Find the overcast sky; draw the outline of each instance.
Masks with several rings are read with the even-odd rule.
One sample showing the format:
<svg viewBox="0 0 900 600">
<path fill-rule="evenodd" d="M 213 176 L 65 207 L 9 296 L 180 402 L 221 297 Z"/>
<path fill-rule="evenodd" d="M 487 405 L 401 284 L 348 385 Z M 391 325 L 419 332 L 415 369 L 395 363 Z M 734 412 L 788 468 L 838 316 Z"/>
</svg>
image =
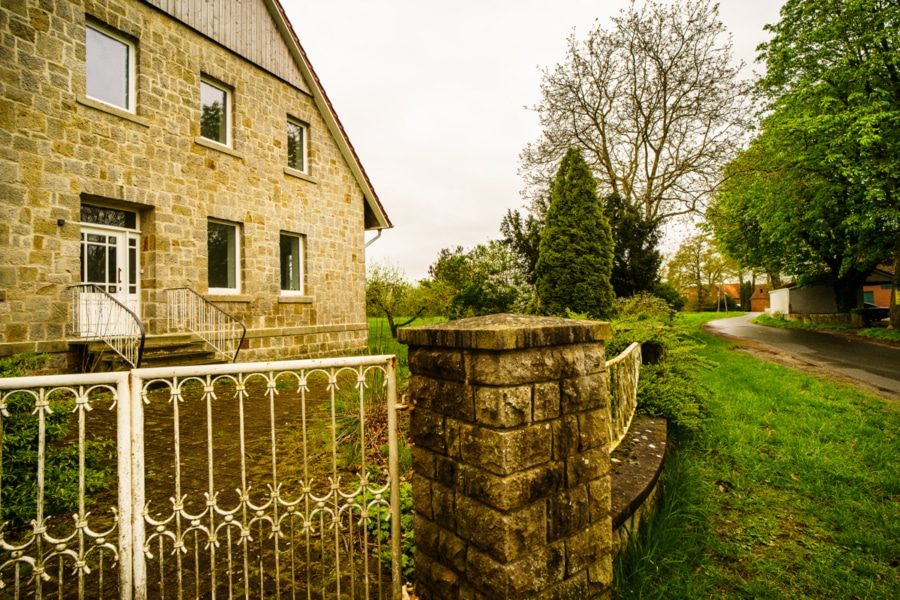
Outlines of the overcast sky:
<svg viewBox="0 0 900 600">
<path fill-rule="evenodd" d="M 517 173 L 519 152 L 541 134 L 536 113 L 529 109 L 539 101 L 540 69 L 562 61 L 568 37 L 573 31 L 582 41 L 597 20 L 609 29 L 612 17 L 628 4 L 627 0 L 457 0 L 449 4 L 416 0 L 281 0 L 284 7 L 394 226 L 367 249 L 367 261 L 388 260 L 403 267 L 409 279 L 421 279 L 441 248 L 470 246 L 500 237 L 499 225 L 508 208 L 522 208 L 522 180 Z M 783 0 L 720 0 L 720 17 L 732 36 L 736 59 L 747 62 L 746 75 L 762 68 L 754 63 L 756 45 L 767 38 L 762 26 L 776 22 Z"/>
</svg>

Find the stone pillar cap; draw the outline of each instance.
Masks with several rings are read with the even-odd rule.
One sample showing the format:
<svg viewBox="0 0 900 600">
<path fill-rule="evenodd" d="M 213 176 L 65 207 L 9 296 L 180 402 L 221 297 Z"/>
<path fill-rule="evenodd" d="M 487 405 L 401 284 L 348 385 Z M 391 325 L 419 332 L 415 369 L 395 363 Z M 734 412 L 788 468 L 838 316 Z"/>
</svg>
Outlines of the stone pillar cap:
<svg viewBox="0 0 900 600">
<path fill-rule="evenodd" d="M 398 341 L 411 346 L 478 349 L 483 350 L 511 350 L 601 341 L 609 339 L 614 335 L 608 322 L 578 320 L 549 317 L 517 315 L 504 313 L 463 319 L 402 329 L 399 330 Z"/>
</svg>

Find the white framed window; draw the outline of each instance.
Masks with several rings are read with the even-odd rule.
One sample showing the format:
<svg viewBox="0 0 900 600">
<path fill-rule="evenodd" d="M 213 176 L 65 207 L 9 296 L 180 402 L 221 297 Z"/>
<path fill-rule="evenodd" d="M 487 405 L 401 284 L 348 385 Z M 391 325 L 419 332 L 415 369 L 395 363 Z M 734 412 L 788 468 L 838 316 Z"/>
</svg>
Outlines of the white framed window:
<svg viewBox="0 0 900 600">
<path fill-rule="evenodd" d="M 201 79 L 200 87 L 201 109 L 201 124 L 200 131 L 202 137 L 227 146 L 231 146 L 231 92 L 223 86 L 208 79 Z"/>
<path fill-rule="evenodd" d="M 238 224 L 208 219 L 208 291 L 212 294 L 239 294 L 241 281 L 240 272 L 241 249 L 240 244 L 240 230 Z"/>
<path fill-rule="evenodd" d="M 85 94 L 93 99 L 129 112 L 135 112 L 135 69 L 134 65 L 135 49 L 134 44 L 123 37 L 91 24 L 86 24 L 86 53 L 85 57 L 86 87 Z"/>
<path fill-rule="evenodd" d="M 305 236 L 282 232 L 280 236 L 280 270 L 281 290 L 283 295 L 303 295 L 305 290 L 304 281 L 305 274 L 304 269 Z"/>
<path fill-rule="evenodd" d="M 289 118 L 287 121 L 287 141 L 288 167 L 294 169 L 303 173 L 307 173 L 307 138 L 308 126 L 295 119 Z"/>
</svg>

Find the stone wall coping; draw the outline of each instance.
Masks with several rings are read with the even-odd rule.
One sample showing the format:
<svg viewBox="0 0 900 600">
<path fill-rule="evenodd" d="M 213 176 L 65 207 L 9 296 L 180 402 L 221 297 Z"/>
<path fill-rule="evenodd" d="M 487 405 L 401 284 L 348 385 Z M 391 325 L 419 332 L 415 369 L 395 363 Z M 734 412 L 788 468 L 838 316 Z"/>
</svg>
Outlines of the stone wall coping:
<svg viewBox="0 0 900 600">
<path fill-rule="evenodd" d="M 477 349 L 484 350 L 512 350 L 603 341 L 613 337 L 612 329 L 608 322 L 590 321 L 509 314 L 497 314 L 400 329 L 398 339 L 402 343 L 412 346 Z"/>
</svg>

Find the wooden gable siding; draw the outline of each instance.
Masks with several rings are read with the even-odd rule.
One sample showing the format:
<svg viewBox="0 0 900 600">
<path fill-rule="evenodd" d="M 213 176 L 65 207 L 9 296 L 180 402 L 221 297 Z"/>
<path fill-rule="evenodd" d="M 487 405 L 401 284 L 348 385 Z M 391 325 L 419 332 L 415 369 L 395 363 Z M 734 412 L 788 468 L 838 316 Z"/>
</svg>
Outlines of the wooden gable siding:
<svg viewBox="0 0 900 600">
<path fill-rule="evenodd" d="M 226 47 L 234 52 L 307 93 L 311 93 L 272 17 L 263 0 L 146 0 L 147 2 Z"/>
</svg>

